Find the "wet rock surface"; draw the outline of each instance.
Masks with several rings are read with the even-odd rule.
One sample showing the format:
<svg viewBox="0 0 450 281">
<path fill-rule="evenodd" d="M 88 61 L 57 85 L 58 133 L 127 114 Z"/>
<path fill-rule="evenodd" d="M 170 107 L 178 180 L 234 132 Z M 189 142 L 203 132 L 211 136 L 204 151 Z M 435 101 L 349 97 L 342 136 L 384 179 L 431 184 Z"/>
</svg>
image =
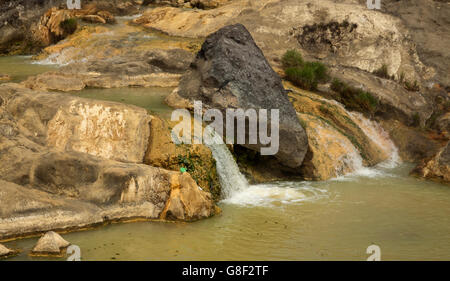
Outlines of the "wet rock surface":
<svg viewBox="0 0 450 281">
<path fill-rule="evenodd" d="M 183 77 L 179 85 L 178 94 L 186 99 L 203 101 L 209 107 L 224 110 L 228 108 L 257 109 L 278 109 L 280 117 L 279 129 L 280 135 L 279 151 L 275 156 L 283 164 L 292 168 L 300 166 L 303 160 L 307 147 L 307 141 L 306 134 L 296 118 L 295 111 L 290 103 L 280 78 L 273 70 L 245 27 L 238 24 L 225 27 L 207 37 L 191 68 Z M 263 146 L 259 145 L 244 145 L 251 149 L 258 150 Z"/>
</svg>

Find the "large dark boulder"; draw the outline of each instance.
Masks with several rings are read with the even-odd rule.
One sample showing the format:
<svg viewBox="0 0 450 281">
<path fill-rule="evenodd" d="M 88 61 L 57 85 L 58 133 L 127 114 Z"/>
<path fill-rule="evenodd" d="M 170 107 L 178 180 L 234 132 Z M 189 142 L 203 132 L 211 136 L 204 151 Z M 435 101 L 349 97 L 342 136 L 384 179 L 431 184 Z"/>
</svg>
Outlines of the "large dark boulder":
<svg viewBox="0 0 450 281">
<path fill-rule="evenodd" d="M 299 123 L 295 110 L 289 100 L 280 78 L 271 67 L 261 51 L 254 41 L 251 35 L 242 24 L 227 26 L 208 36 L 190 69 L 182 78 L 179 88 L 179 95 L 190 100 L 199 100 L 210 107 L 224 110 L 228 108 L 257 109 L 279 109 L 280 115 L 280 141 L 279 150 L 275 157 L 284 165 L 291 168 L 296 168 L 302 164 L 308 146 L 306 133 Z M 258 152 L 262 145 L 247 145 L 243 145 Z"/>
</svg>

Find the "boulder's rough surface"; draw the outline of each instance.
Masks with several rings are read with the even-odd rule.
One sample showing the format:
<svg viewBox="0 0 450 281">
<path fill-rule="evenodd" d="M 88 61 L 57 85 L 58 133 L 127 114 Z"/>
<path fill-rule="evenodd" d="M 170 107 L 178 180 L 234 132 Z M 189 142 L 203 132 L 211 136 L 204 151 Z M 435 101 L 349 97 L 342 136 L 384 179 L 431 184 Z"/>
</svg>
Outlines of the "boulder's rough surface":
<svg viewBox="0 0 450 281">
<path fill-rule="evenodd" d="M 62 254 L 62 251 L 70 245 L 70 243 L 61 237 L 58 233 L 51 231 L 49 231 L 38 240 L 37 243 L 34 248 L 33 248 L 31 253 L 34 255 L 58 255 Z"/>
<path fill-rule="evenodd" d="M 417 128 L 405 126 L 405 125 L 398 121 L 392 120 L 382 121 L 381 123 L 384 129 L 388 132 L 390 137 L 397 147 L 401 158 L 407 162 L 417 163 L 424 159 L 429 159 L 438 152 L 442 145 L 428 136 L 421 130 Z"/>
<path fill-rule="evenodd" d="M 305 132 L 299 123 L 294 110 L 288 98 L 280 78 L 273 70 L 258 47 L 253 40 L 250 34 L 243 25 L 235 24 L 221 29 L 207 38 L 189 71 L 183 76 L 179 86 L 178 94 L 186 99 L 201 101 L 209 107 L 224 110 L 228 108 L 256 109 L 279 110 L 280 119 L 279 126 L 280 141 L 279 150 L 275 156 L 284 165 L 293 168 L 300 166 L 307 150 L 307 138 Z M 259 150 L 262 145 L 246 145 L 251 149 Z"/>
<path fill-rule="evenodd" d="M 450 184 L 450 146 L 448 142 L 435 156 L 430 159 L 424 161 L 418 165 L 412 173 L 420 176 L 425 178 L 437 180 L 448 183 Z"/>
<path fill-rule="evenodd" d="M 140 218 L 149 219 L 159 219 L 169 200 L 172 188 L 181 194 L 181 202 L 187 205 L 186 198 L 192 198 L 195 205 L 181 209 L 187 212 L 182 214 L 178 208 L 177 215 L 170 216 L 166 219 L 193 220 L 214 215 L 215 209 L 210 193 L 201 190 L 189 175 L 141 164 L 147 151 L 152 117 L 140 108 L 117 103 L 82 99 L 62 94 L 33 91 L 18 84 L 1 84 L 0 92 L 0 239 L 20 236 L 52 230 L 70 230 L 117 220 Z M 94 114 L 88 114 L 92 108 L 96 109 Z"/>
</svg>

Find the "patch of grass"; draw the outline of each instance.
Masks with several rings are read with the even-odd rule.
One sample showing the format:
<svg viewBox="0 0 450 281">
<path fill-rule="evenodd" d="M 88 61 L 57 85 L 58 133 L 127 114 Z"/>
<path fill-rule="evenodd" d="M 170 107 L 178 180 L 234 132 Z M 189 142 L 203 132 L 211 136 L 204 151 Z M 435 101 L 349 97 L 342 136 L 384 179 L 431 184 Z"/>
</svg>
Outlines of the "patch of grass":
<svg viewBox="0 0 450 281">
<path fill-rule="evenodd" d="M 416 112 L 415 114 L 414 112 L 413 119 L 413 126 L 417 127 L 420 126 L 420 116 L 418 112 Z"/>
<path fill-rule="evenodd" d="M 411 91 L 419 91 L 420 89 L 419 85 L 416 79 L 414 82 L 406 81 L 404 82 L 404 86 L 406 90 Z"/>
<path fill-rule="evenodd" d="M 339 94 L 341 98 L 341 103 L 343 103 L 348 109 L 352 110 L 356 110 L 361 112 L 368 113 L 367 112 L 372 114 L 377 110 L 378 104 L 378 100 L 369 92 L 356 88 L 350 86 L 336 78 L 331 82 L 331 89 Z"/>
<path fill-rule="evenodd" d="M 291 81 L 295 85 L 307 90 L 316 90 L 318 83 L 327 79 L 327 69 L 325 65 L 319 62 L 304 62 L 301 55 L 298 51 L 294 50 L 288 50 L 284 55 L 282 59 L 282 64 L 284 68 L 287 80 Z"/>
<path fill-rule="evenodd" d="M 60 26 L 64 31 L 65 33 L 69 35 L 74 33 L 76 30 L 78 26 L 77 20 L 74 18 L 70 18 L 65 20 L 61 22 L 60 21 Z"/>
<path fill-rule="evenodd" d="M 388 69 L 388 65 L 384 64 L 380 67 L 380 68 L 372 72 L 376 75 L 376 76 L 387 79 L 392 79 L 392 78 L 389 74 Z"/>
</svg>

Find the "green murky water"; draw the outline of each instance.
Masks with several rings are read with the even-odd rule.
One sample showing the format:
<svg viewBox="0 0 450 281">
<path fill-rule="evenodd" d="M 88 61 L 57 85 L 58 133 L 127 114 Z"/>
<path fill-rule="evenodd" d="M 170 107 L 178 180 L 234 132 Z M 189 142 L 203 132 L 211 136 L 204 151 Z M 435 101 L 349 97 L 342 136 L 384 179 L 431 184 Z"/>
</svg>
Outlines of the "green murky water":
<svg viewBox="0 0 450 281">
<path fill-rule="evenodd" d="M 270 185 L 251 186 L 248 190 L 227 202 L 220 203 L 224 213 L 213 218 L 188 224 L 148 222 L 109 225 L 95 230 L 65 234 L 64 238 L 80 247 L 83 260 L 303 260 L 367 260 L 366 248 L 373 243 L 381 247 L 381 260 L 450 260 L 450 187 L 409 177 L 408 173 L 412 166 L 403 165 L 394 169 L 369 170 L 362 174 L 324 182 L 289 182 Z M 20 248 L 25 252 L 11 260 L 40 260 L 26 256 L 38 238 L 34 238 L 6 243 L 9 247 Z"/>
<path fill-rule="evenodd" d="M 168 94 L 172 93 L 173 88 L 152 87 L 148 88 L 133 88 L 95 89 L 91 88 L 80 91 L 71 92 L 70 94 L 85 98 L 113 101 L 118 102 L 135 105 L 147 109 L 148 113 L 155 114 L 166 119 L 170 119 L 173 109 L 167 105 L 164 101 Z"/>
<path fill-rule="evenodd" d="M 0 81 L 0 83 L 5 82 L 20 82 L 24 80 L 30 76 L 40 74 L 49 71 L 54 70 L 58 67 L 54 65 L 48 65 L 38 64 L 33 61 L 30 56 L 7 56 L 1 57 L 0 55 L 0 74 L 6 74 L 10 76 L 12 80 L 6 81 Z"/>
</svg>

